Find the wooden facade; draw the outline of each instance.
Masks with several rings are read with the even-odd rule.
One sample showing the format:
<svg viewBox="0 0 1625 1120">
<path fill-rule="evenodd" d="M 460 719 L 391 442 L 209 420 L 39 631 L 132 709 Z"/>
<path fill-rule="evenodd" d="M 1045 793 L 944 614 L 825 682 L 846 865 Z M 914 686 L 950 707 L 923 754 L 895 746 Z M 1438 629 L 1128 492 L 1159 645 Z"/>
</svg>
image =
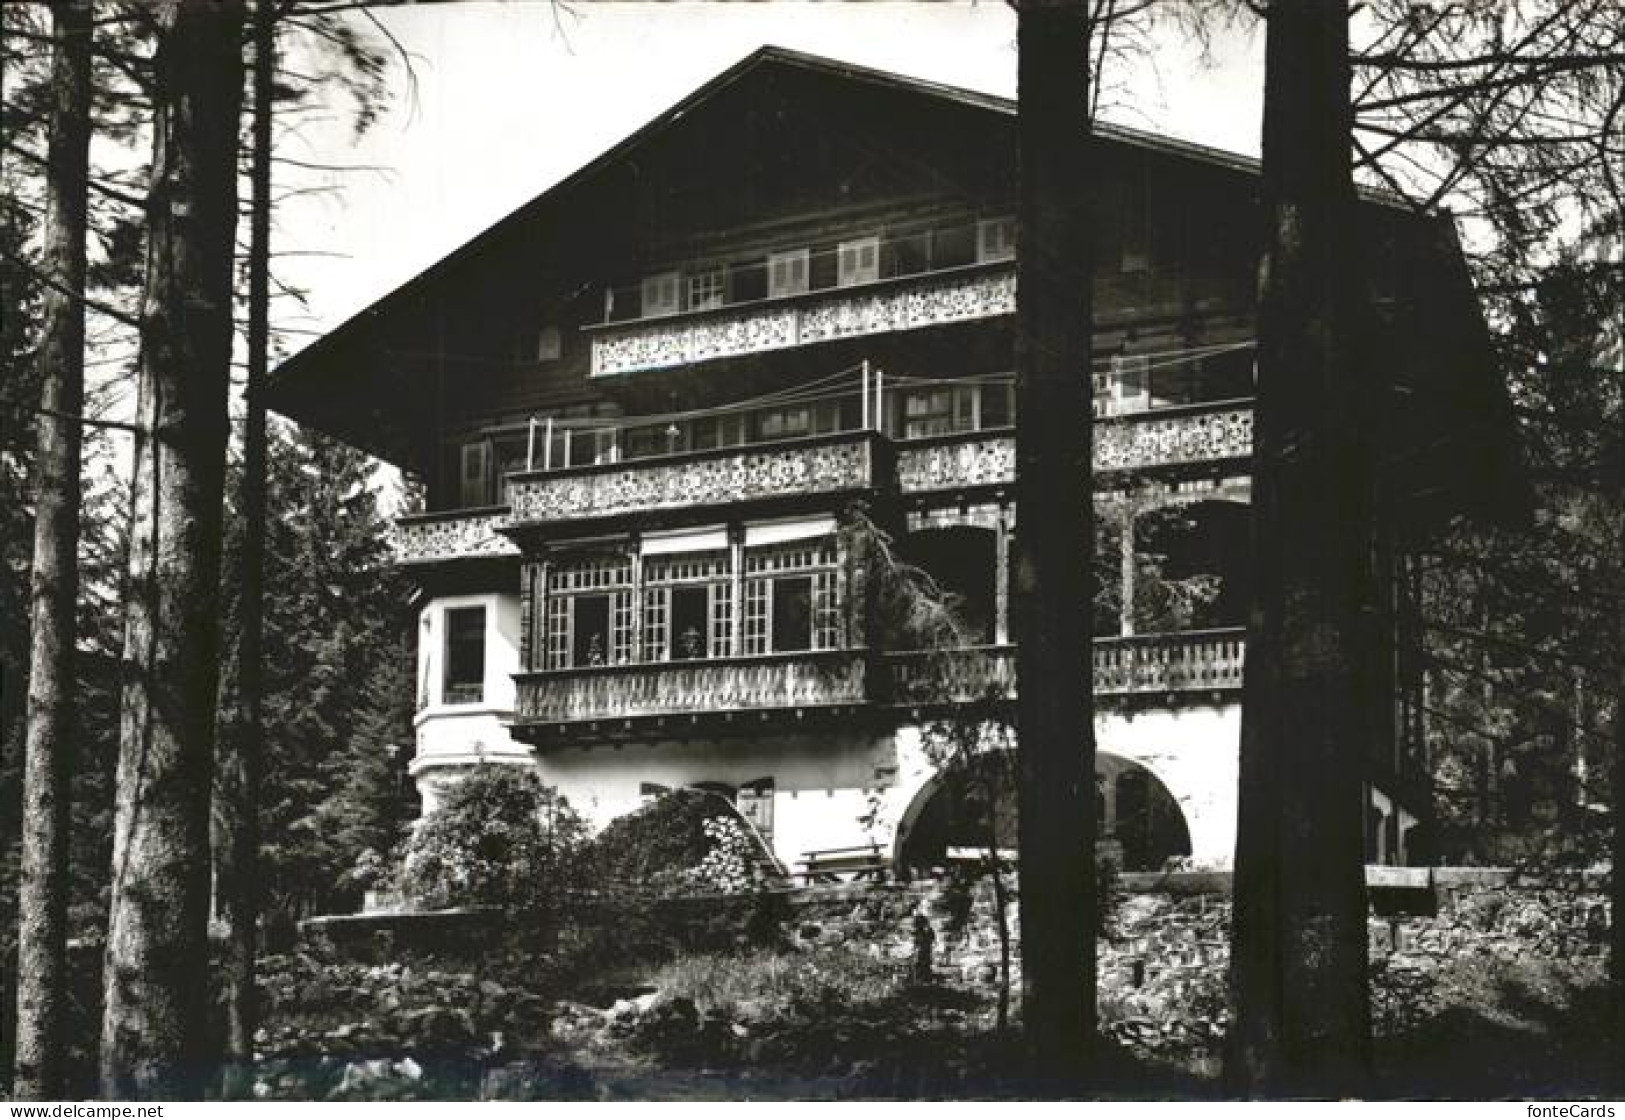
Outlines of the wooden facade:
<svg viewBox="0 0 1625 1120">
<path fill-rule="evenodd" d="M 569 178 L 284 365 L 273 380 L 272 406 L 384 457 L 426 483 L 429 510 L 400 520 L 397 556 L 425 586 L 418 772 L 422 784 L 490 754 L 536 763 L 581 796 L 595 796 L 592 766 L 558 752 L 633 744 L 659 758 L 697 758 L 686 781 L 730 766 L 731 740 L 780 736 L 792 756 L 813 726 L 846 761 L 820 772 L 830 795 L 898 783 L 906 726 L 1013 682 L 1007 569 L 1021 538 L 1012 501 L 1015 128 L 1012 103 L 769 48 L 756 53 Z M 1102 607 L 1091 686 L 1125 718 L 1163 711 L 1177 730 L 1200 708 L 1228 727 L 1237 710 L 1246 644 L 1233 581 L 1245 579 L 1234 515 L 1248 501 L 1252 418 L 1251 342 L 1257 250 L 1256 167 L 1238 157 L 1120 129 L 1100 128 L 1094 348 L 1095 448 L 1099 502 L 1125 513 L 1105 561 L 1118 602 Z M 1380 553 L 1396 572 L 1407 541 L 1450 515 L 1486 510 L 1514 479 L 1504 398 L 1490 377 L 1483 328 L 1450 230 L 1373 197 L 1362 208 L 1367 274 L 1382 318 L 1365 365 L 1388 401 L 1385 456 L 1411 465 L 1391 476 Z M 875 576 L 854 540 L 858 528 L 876 527 L 961 594 L 980 631 L 958 652 L 899 648 L 876 620 Z M 486 596 L 513 671 L 476 688 L 436 660 L 457 605 Z M 1400 719 L 1373 772 L 1418 823 L 1412 721 Z M 1155 582 L 1206 587 L 1206 613 L 1146 601 Z M 1203 781 L 1233 781 L 1235 744 L 1189 746 L 1221 758 Z M 1192 823 L 1208 862 L 1219 861 L 1223 826 Z M 875 736 L 895 736 L 892 762 L 870 760 Z M 1151 512 L 1168 522 L 1148 565 Z M 1174 790 L 1188 816 L 1203 797 Z M 1203 586 L 1203 558 L 1225 567 Z"/>
</svg>

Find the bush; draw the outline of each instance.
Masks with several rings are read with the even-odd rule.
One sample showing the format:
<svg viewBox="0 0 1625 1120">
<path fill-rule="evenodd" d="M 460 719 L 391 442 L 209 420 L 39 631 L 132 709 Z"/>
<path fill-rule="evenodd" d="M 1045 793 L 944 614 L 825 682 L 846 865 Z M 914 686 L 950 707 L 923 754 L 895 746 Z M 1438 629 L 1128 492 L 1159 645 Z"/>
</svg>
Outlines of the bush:
<svg viewBox="0 0 1625 1120">
<path fill-rule="evenodd" d="M 681 789 L 665 793 L 633 812 L 611 822 L 591 844 L 590 861 L 596 882 L 606 886 L 633 887 L 674 894 L 697 890 L 731 892 L 760 888 L 766 856 L 731 804 L 716 794 L 694 789 Z"/>
<path fill-rule="evenodd" d="M 440 807 L 421 823 L 407 845 L 400 883 L 403 893 L 426 907 L 487 905 L 513 909 L 545 909 L 579 881 L 581 851 L 587 834 L 581 820 L 560 793 L 542 783 L 532 771 L 515 766 L 481 765 L 451 788 Z"/>
</svg>

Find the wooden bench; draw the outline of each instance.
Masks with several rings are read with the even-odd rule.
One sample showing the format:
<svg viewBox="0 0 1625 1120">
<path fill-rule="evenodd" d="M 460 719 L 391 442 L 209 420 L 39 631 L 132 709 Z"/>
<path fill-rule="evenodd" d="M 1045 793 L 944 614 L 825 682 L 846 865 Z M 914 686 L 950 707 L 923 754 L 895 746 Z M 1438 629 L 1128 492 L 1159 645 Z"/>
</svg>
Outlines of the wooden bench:
<svg viewBox="0 0 1625 1120">
<path fill-rule="evenodd" d="M 805 884 L 870 881 L 875 882 L 883 881 L 888 877 L 890 869 L 889 860 L 877 844 L 802 852 L 797 875 Z"/>
</svg>

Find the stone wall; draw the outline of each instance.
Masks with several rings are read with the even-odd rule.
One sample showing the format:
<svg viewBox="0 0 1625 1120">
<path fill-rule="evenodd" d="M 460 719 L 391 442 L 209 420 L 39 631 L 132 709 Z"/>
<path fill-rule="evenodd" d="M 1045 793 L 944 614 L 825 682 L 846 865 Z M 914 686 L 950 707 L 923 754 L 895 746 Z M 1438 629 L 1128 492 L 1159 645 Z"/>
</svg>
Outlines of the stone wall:
<svg viewBox="0 0 1625 1120">
<path fill-rule="evenodd" d="M 1419 968 L 1428 962 L 1470 954 L 1572 958 L 1606 954 L 1611 915 L 1603 881 L 1596 875 L 1528 876 L 1488 869 L 1419 869 L 1410 886 L 1372 888 L 1368 927 L 1373 964 L 1392 969 Z M 994 982 L 1000 957 L 996 902 L 989 878 L 972 881 L 810 888 L 786 893 L 792 944 L 856 942 L 897 959 L 911 958 L 915 947 L 913 916 L 922 913 L 932 925 L 935 965 L 943 976 L 969 982 Z M 1132 882 L 1113 889 L 1105 931 L 1098 945 L 1102 993 L 1123 993 L 1222 976 L 1228 964 L 1230 903 L 1227 876 L 1205 875 Z M 1019 978 L 1019 941 L 1015 875 L 1007 875 L 1008 921 L 1014 972 Z"/>
<path fill-rule="evenodd" d="M 996 892 L 989 876 L 971 879 L 823 886 L 756 895 L 694 897 L 651 901 L 644 920 L 674 943 L 696 949 L 714 949 L 776 935 L 795 948 L 847 944 L 898 961 L 913 960 L 920 946 L 916 915 L 930 923 L 934 970 L 942 979 L 975 984 L 996 983 L 1001 959 Z M 1493 869 L 1408 869 L 1400 885 L 1372 886 L 1368 927 L 1374 972 L 1415 970 L 1472 955 L 1572 959 L 1606 954 L 1611 916 L 1603 880 L 1596 875 L 1524 876 Z M 1229 876 L 1221 874 L 1126 876 L 1112 888 L 1098 956 L 1102 1009 L 1120 1017 L 1155 1016 L 1165 1003 L 1221 1000 L 1229 949 Z M 435 943 L 449 934 L 464 945 L 478 943 L 477 927 L 501 918 L 468 912 L 364 916 L 307 923 L 306 934 L 320 934 L 355 947 L 386 937 L 392 944 Z M 1013 980 L 1020 981 L 1016 875 L 1006 873 L 1007 923 Z M 625 907 L 608 906 L 585 925 L 624 923 Z"/>
</svg>

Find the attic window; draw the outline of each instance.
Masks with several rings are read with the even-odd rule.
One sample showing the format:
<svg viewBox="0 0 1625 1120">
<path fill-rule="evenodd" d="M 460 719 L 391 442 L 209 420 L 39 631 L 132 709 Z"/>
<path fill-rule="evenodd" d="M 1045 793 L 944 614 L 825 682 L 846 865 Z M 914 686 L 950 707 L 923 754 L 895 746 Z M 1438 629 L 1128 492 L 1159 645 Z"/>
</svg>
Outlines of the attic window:
<svg viewBox="0 0 1625 1120">
<path fill-rule="evenodd" d="M 876 235 L 850 241 L 841 242 L 838 247 L 837 264 L 838 273 L 837 284 L 842 287 L 876 281 L 879 275 L 879 239 Z"/>
<path fill-rule="evenodd" d="M 544 325 L 538 333 L 536 347 L 536 361 L 541 362 L 550 362 L 559 360 L 562 354 L 562 346 L 561 333 L 558 327 L 553 325 Z"/>
<path fill-rule="evenodd" d="M 1011 216 L 994 218 L 977 221 L 977 259 L 978 263 L 1013 259 L 1016 253 L 1015 234 L 1015 221 Z"/>
<path fill-rule="evenodd" d="M 804 293 L 809 290 L 809 265 L 810 253 L 806 247 L 793 250 L 770 254 L 768 258 L 768 297 L 780 297 Z"/>
<path fill-rule="evenodd" d="M 712 269 L 692 274 L 687 278 L 687 306 L 689 310 L 704 310 L 723 306 L 726 286 L 726 275 L 723 269 Z"/>
<path fill-rule="evenodd" d="M 645 277 L 641 282 L 641 313 L 643 317 L 649 317 L 676 314 L 679 308 L 680 273 L 672 271 Z"/>
</svg>

